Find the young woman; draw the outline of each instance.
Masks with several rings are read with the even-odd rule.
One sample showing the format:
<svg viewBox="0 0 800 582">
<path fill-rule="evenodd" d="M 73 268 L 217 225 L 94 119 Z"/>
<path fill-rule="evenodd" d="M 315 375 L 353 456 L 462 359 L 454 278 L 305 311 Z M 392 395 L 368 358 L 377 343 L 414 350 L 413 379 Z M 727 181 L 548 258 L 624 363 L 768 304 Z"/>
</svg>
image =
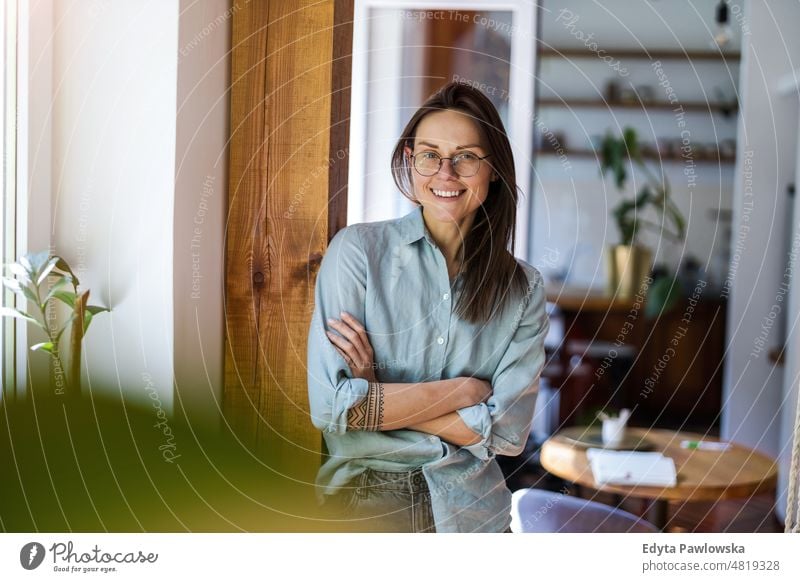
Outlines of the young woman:
<svg viewBox="0 0 800 582">
<path fill-rule="evenodd" d="M 316 283 L 315 306 L 308 343 L 308 378 L 312 423 L 322 431 L 330 454 L 316 478 L 320 499 L 347 518 L 346 529 L 359 531 L 508 532 L 511 496 L 494 455 L 520 455 L 529 432 L 544 356 L 543 342 L 548 329 L 543 283 L 537 270 L 509 253 L 514 241 L 518 192 L 510 143 L 496 109 L 484 94 L 466 84 L 450 83 L 435 94 L 411 117 L 392 154 L 392 170 L 399 189 L 418 206 L 397 220 L 351 225 L 335 235 L 323 260 Z"/>
</svg>

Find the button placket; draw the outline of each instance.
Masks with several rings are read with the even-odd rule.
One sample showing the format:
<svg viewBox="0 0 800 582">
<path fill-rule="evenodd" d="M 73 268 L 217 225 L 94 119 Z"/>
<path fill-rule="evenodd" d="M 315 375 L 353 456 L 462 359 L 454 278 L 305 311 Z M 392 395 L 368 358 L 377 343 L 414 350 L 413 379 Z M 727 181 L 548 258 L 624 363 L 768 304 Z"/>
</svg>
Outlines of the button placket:
<svg viewBox="0 0 800 582">
<path fill-rule="evenodd" d="M 449 336 L 449 327 L 451 312 L 451 305 L 449 301 L 450 293 L 447 291 L 442 291 L 439 296 L 444 299 L 439 304 L 439 310 L 441 314 L 438 318 L 439 330 L 439 334 L 436 340 L 437 345 L 442 347 L 440 363 L 440 369 L 443 374 L 446 359 L 447 345 L 447 340 Z M 434 254 L 438 269 L 440 289 L 450 289 L 450 282 L 445 259 L 440 249 L 434 245 Z"/>
</svg>

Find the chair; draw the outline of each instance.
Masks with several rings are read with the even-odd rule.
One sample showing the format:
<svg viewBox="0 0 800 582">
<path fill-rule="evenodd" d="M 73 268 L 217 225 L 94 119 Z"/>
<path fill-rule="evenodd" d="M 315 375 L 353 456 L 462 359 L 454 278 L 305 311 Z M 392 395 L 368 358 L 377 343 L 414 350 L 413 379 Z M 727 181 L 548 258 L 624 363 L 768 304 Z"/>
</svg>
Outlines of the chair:
<svg viewBox="0 0 800 582">
<path fill-rule="evenodd" d="M 513 533 L 653 533 L 660 531 L 654 525 L 626 511 L 599 503 L 545 490 L 526 488 L 515 491 L 512 495 L 512 518 L 511 529 Z"/>
</svg>

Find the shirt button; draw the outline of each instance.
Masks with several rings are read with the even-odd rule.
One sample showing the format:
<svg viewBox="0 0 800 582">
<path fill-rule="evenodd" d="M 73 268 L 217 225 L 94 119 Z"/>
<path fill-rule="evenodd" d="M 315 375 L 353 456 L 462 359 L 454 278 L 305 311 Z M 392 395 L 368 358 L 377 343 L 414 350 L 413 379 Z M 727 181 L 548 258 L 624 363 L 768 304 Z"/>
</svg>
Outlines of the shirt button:
<svg viewBox="0 0 800 582">
<path fill-rule="evenodd" d="M 437 340 L 437 343 L 441 345 L 442 344 L 444 343 L 444 339 L 443 337 L 439 337 Z"/>
<path fill-rule="evenodd" d="M 450 297 L 449 293 L 444 293 L 443 296 L 443 300 L 448 300 Z"/>
</svg>

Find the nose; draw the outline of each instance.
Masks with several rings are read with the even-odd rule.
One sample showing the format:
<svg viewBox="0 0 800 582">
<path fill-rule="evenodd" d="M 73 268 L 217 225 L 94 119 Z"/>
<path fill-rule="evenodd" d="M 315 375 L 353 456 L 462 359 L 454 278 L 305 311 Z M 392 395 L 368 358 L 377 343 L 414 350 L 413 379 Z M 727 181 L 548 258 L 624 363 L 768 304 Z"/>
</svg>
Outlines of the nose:
<svg viewBox="0 0 800 582">
<path fill-rule="evenodd" d="M 458 179 L 458 175 L 455 171 L 453 164 L 452 159 L 446 158 L 442 158 L 441 163 L 439 170 L 439 174 L 452 179 Z"/>
</svg>

